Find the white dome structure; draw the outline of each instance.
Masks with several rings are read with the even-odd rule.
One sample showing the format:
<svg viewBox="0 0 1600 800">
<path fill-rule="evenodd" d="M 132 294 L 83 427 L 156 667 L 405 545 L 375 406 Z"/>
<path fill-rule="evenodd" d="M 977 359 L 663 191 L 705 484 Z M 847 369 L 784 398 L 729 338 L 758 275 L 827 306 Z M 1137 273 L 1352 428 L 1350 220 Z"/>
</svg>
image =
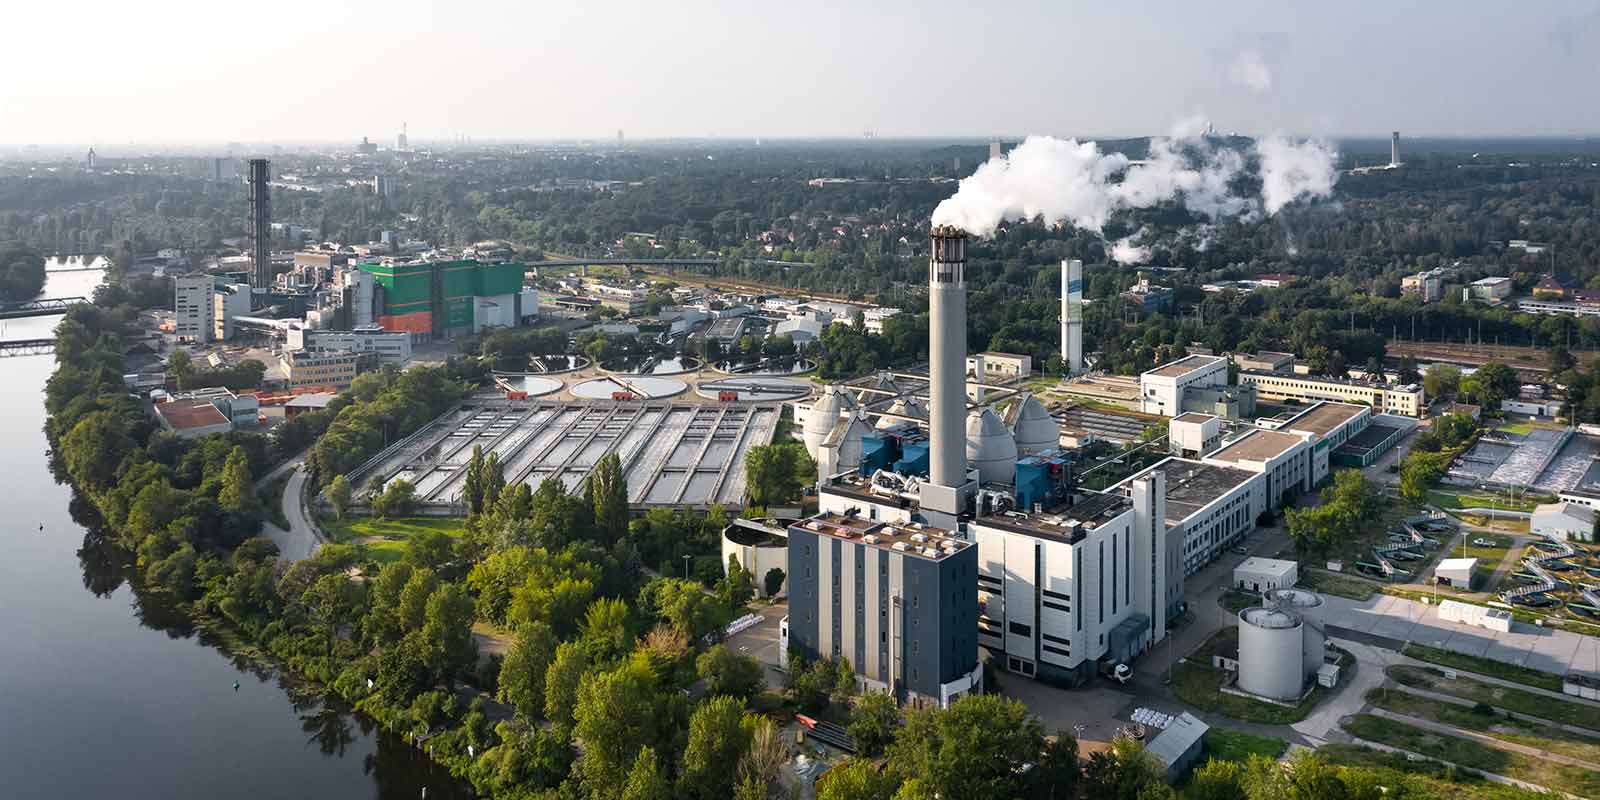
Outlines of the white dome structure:
<svg viewBox="0 0 1600 800">
<path fill-rule="evenodd" d="M 1008 410 L 1006 421 L 1011 429 L 1018 453 L 1025 456 L 1060 447 L 1060 426 L 1039 400 L 1029 393 L 1024 393 Z"/>
<path fill-rule="evenodd" d="M 834 474 L 858 469 L 862 463 L 863 453 L 863 438 L 872 435 L 873 429 L 860 417 L 853 417 L 846 422 L 841 422 L 823 446 L 831 456 L 830 472 Z"/>
<path fill-rule="evenodd" d="M 966 458 L 969 468 L 976 468 L 979 472 L 980 483 L 1014 484 L 1018 449 L 1012 435 L 992 409 L 986 408 L 980 412 L 969 414 L 966 429 Z"/>
<path fill-rule="evenodd" d="M 816 460 L 821 446 L 838 424 L 840 416 L 854 405 L 852 398 L 837 386 L 828 386 L 809 412 L 802 427 L 802 437 L 809 455 Z"/>
<path fill-rule="evenodd" d="M 915 397 L 902 397 L 894 401 L 886 411 L 891 414 L 895 414 L 907 417 L 911 417 L 926 421 L 929 413 Z M 893 427 L 905 421 L 891 417 L 883 416 L 878 419 L 876 427 L 881 430 Z"/>
</svg>

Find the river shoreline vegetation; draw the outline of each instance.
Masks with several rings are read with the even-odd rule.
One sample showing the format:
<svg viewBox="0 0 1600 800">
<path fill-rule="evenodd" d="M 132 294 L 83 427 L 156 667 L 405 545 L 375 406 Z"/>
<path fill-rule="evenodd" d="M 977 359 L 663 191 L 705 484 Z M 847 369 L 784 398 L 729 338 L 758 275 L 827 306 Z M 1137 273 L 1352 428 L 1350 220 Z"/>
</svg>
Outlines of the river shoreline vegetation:
<svg viewBox="0 0 1600 800">
<path fill-rule="evenodd" d="M 790 658 L 781 692 L 768 688 L 764 666 L 720 643 L 721 632 L 753 599 L 755 577 L 710 555 L 727 514 L 658 510 L 631 517 L 620 463 L 609 455 L 576 495 L 557 482 L 507 487 L 491 457 L 475 452 L 467 467 L 466 516 L 457 535 L 423 527 L 406 539 L 402 556 L 378 565 L 360 544 L 328 543 L 311 559 L 285 564 L 258 531 L 266 511 L 251 478 L 303 449 L 315 484 L 337 493 L 351 489 L 336 477 L 440 414 L 482 378 L 482 365 L 471 361 L 363 375 L 325 411 L 302 414 L 271 435 L 218 434 L 185 441 L 159 430 L 121 384 L 120 330 L 135 312 L 116 292 L 104 292 L 99 303 L 73 308 L 57 330 L 57 369 L 46 387 L 47 431 L 58 473 L 76 488 L 75 509 L 100 520 L 91 533 L 125 555 L 141 606 L 189 618 L 174 629 L 202 630 L 237 658 L 266 659 L 405 740 L 482 795 L 497 798 L 628 800 L 683 797 L 752 800 L 789 796 L 778 777 L 791 752 L 781 727 L 797 711 L 845 724 L 864 752 L 835 767 L 817 788 L 824 800 L 1018 797 L 1213 798 L 1370 800 L 1379 784 L 1406 786 L 1410 797 L 1532 797 L 1455 771 L 1423 778 L 1404 769 L 1299 754 L 1289 767 L 1265 758 L 1209 762 L 1174 790 L 1139 744 L 1124 739 L 1080 765 L 1076 741 L 1064 731 L 1051 738 L 1022 704 L 993 694 L 966 697 L 944 710 L 898 711 L 880 695 L 859 695 L 847 662 Z M 503 656 L 482 657 L 473 629 L 511 632 Z M 653 575 L 646 564 L 666 572 L 690 554 L 689 579 Z M 325 748 L 348 736 L 333 723 L 313 733 Z"/>
</svg>

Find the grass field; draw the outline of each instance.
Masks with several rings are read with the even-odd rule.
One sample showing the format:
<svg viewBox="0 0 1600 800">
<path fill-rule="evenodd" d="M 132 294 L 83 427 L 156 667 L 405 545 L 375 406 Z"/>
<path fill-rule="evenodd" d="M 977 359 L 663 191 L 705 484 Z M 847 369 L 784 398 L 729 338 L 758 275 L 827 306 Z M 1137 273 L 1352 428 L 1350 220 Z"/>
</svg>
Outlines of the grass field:
<svg viewBox="0 0 1600 800">
<path fill-rule="evenodd" d="M 1371 581 L 1313 568 L 1301 568 L 1298 584 L 1318 592 L 1358 600 L 1366 600 L 1379 591 L 1379 585 Z M 1346 563 L 1346 568 L 1353 568 L 1353 564 Z"/>
<path fill-rule="evenodd" d="M 1558 692 L 1562 690 L 1562 680 L 1560 676 L 1511 664 L 1505 662 L 1412 643 L 1406 646 L 1403 654 L 1415 659 L 1491 677 L 1512 681 L 1543 689 Z"/>
<path fill-rule="evenodd" d="M 326 519 L 322 526 L 337 543 L 364 543 L 369 556 L 382 565 L 404 557 L 408 540 L 422 531 L 440 531 L 452 537 L 459 537 L 464 531 L 462 519 L 452 517 L 416 517 L 392 519 L 381 519 L 370 517 L 348 517 L 343 520 Z"/>
<path fill-rule="evenodd" d="M 1261 604 L 1262 599 L 1259 595 L 1235 589 L 1229 589 L 1221 594 L 1218 599 L 1219 606 L 1234 614 L 1248 607 Z"/>
<path fill-rule="evenodd" d="M 1236 625 L 1230 625 L 1219 630 L 1192 653 L 1189 657 L 1204 664 L 1210 665 L 1212 655 L 1224 652 L 1230 652 L 1237 653 L 1238 641 L 1238 630 Z"/>
<path fill-rule="evenodd" d="M 1600 765 L 1600 737 L 1584 736 L 1559 728 L 1512 718 L 1484 706 L 1469 707 L 1443 703 L 1403 692 L 1374 689 L 1367 693 L 1368 702 L 1390 711 L 1474 731 L 1509 742 L 1543 749 Z"/>
<path fill-rule="evenodd" d="M 1600 708 L 1560 700 L 1526 691 L 1484 683 L 1464 676 L 1451 680 L 1444 677 L 1441 671 L 1431 668 L 1421 668 L 1402 665 L 1389 667 L 1387 674 L 1404 685 L 1459 697 L 1468 700 L 1560 723 L 1581 727 L 1600 733 Z"/>
<path fill-rule="evenodd" d="M 1588 797 L 1600 796 L 1600 772 L 1585 770 L 1502 750 L 1474 741 L 1427 731 L 1392 720 L 1365 714 L 1356 714 L 1341 723 L 1345 730 L 1356 736 L 1461 765 L 1542 785 L 1552 789 Z"/>
<path fill-rule="evenodd" d="M 1326 693 L 1322 687 L 1317 687 L 1296 707 L 1287 707 L 1221 692 L 1221 688 L 1226 672 L 1188 661 L 1177 665 L 1173 671 L 1172 691 L 1182 700 L 1203 710 L 1245 721 L 1267 724 L 1287 724 L 1303 720 Z"/>
<path fill-rule="evenodd" d="M 1435 489 L 1427 492 L 1427 502 L 1448 511 L 1470 508 L 1490 508 L 1531 512 L 1539 504 L 1546 498 L 1534 496 L 1524 496 L 1513 499 L 1503 495 L 1479 493 L 1457 492 Z"/>
<path fill-rule="evenodd" d="M 1212 727 L 1205 733 L 1204 746 L 1206 756 L 1222 760 L 1244 762 L 1252 755 L 1260 755 L 1273 759 L 1279 757 L 1287 747 L 1287 742 L 1282 740 L 1219 727 Z"/>
<path fill-rule="evenodd" d="M 1432 761 L 1410 762 L 1402 755 L 1349 744 L 1327 744 L 1317 750 L 1318 754 L 1330 763 L 1376 770 L 1380 785 L 1391 787 L 1390 796 L 1444 800 L 1527 800 L 1538 796 L 1526 790 L 1491 782 L 1464 771 L 1454 770 Z"/>
</svg>

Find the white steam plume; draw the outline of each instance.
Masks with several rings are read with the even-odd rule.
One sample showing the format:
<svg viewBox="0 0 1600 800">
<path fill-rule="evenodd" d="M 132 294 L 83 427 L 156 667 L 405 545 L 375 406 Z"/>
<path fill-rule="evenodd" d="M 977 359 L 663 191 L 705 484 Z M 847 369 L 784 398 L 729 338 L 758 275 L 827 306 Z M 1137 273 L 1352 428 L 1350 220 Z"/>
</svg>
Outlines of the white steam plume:
<svg viewBox="0 0 1600 800">
<path fill-rule="evenodd" d="M 1127 266 L 1132 266 L 1144 264 L 1150 261 L 1152 254 L 1151 248 L 1136 244 L 1134 240 L 1138 233 L 1118 240 L 1112 244 L 1108 255 L 1112 261 Z"/>
<path fill-rule="evenodd" d="M 1261 160 L 1262 198 L 1266 213 L 1272 216 L 1288 204 L 1302 198 L 1325 197 L 1330 195 L 1338 174 L 1334 166 L 1336 154 L 1329 144 L 1318 141 L 1292 142 L 1282 137 L 1273 136 L 1256 142 L 1256 148 Z"/>
<path fill-rule="evenodd" d="M 1249 170 L 1245 153 L 1216 145 L 1216 140 L 1200 133 L 1200 126 L 1185 123 L 1170 137 L 1152 137 L 1147 160 L 1134 162 L 1119 153 L 1104 153 L 1096 142 L 1036 136 L 1027 139 L 1004 157 L 987 162 L 960 183 L 956 193 L 939 204 L 933 215 L 933 225 L 953 225 L 979 236 L 990 236 L 1002 221 L 1041 218 L 1048 222 L 1069 222 L 1081 229 L 1099 233 L 1115 212 L 1152 207 L 1173 200 L 1214 222 L 1223 218 L 1252 217 L 1264 210 L 1270 216 L 1294 200 L 1328 196 L 1337 177 L 1332 149 L 1320 142 L 1294 142 L 1275 136 L 1257 141 L 1254 146 L 1263 188 L 1260 198 L 1232 193 L 1229 184 Z"/>
</svg>

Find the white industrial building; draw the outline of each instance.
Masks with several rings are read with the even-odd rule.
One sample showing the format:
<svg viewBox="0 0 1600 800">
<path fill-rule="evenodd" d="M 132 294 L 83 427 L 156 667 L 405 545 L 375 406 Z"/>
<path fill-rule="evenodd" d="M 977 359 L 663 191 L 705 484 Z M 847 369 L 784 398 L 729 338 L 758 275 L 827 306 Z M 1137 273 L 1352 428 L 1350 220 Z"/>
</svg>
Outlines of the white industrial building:
<svg viewBox="0 0 1600 800">
<path fill-rule="evenodd" d="M 1142 373 L 1140 379 L 1141 412 L 1175 418 L 1185 411 L 1185 395 L 1192 390 L 1223 389 L 1227 387 L 1227 359 L 1217 356 L 1189 355 Z"/>
<path fill-rule="evenodd" d="M 1512 614 L 1509 610 L 1484 607 L 1452 600 L 1444 600 L 1439 605 L 1438 614 L 1442 621 L 1461 623 L 1476 626 L 1503 633 L 1511 632 Z"/>
<path fill-rule="evenodd" d="M 180 276 L 174 279 L 174 332 L 180 341 L 207 343 L 213 338 L 215 330 L 215 279 L 207 274 Z"/>
<path fill-rule="evenodd" d="M 1168 538 L 1178 542 L 1184 575 L 1192 574 L 1221 555 L 1254 529 L 1257 517 L 1266 508 L 1265 481 L 1262 475 L 1237 468 L 1184 459 L 1169 457 L 1107 490 L 1131 497 L 1134 482 L 1156 471 L 1165 473 L 1165 514 Z"/>
<path fill-rule="evenodd" d="M 1273 589 L 1294 587 L 1298 579 L 1298 563 L 1291 560 L 1256 557 L 1249 557 L 1234 569 L 1232 578 L 1234 588 L 1257 593 L 1265 592 Z"/>
<path fill-rule="evenodd" d="M 1214 415 L 1191 412 L 1186 412 L 1172 419 L 1168 428 L 1169 450 L 1172 455 L 1188 458 L 1198 458 L 1210 453 L 1219 446 L 1221 439 L 1221 419 Z"/>
<path fill-rule="evenodd" d="M 966 360 L 966 372 L 980 382 L 999 382 L 1026 378 L 1030 376 L 1033 368 L 1031 356 L 991 351 L 968 356 Z"/>
<path fill-rule="evenodd" d="M 1435 566 L 1435 576 L 1437 580 L 1454 587 L 1470 588 L 1473 572 L 1478 562 L 1478 558 L 1444 558 Z"/>
<path fill-rule="evenodd" d="M 1590 506 L 1564 500 L 1556 503 L 1541 504 L 1535 507 L 1530 524 L 1531 532 L 1536 535 L 1551 536 L 1566 540 L 1583 541 L 1592 541 L 1595 527 L 1596 511 Z"/>
<path fill-rule="evenodd" d="M 251 287 L 247 284 L 226 284 L 216 287 L 213 293 L 212 338 L 217 341 L 224 341 L 232 338 L 236 331 L 236 321 L 238 317 L 250 315 L 252 308 L 252 300 Z"/>
<path fill-rule="evenodd" d="M 295 326 L 289 328 L 286 334 L 285 349 L 316 355 L 345 354 L 373 354 L 381 363 L 403 366 L 412 358 L 412 334 L 405 332 L 386 332 L 381 326 L 368 324 L 348 331 L 316 330 Z"/>
<path fill-rule="evenodd" d="M 787 530 L 767 523 L 781 523 L 776 520 L 755 520 L 736 518 L 722 531 L 721 546 L 721 559 L 725 573 L 731 556 L 746 573 L 750 574 L 757 596 L 766 597 L 765 578 L 772 569 L 785 571 L 785 586 L 788 578 Z M 782 594 L 784 589 L 780 586 L 778 594 Z"/>
<path fill-rule="evenodd" d="M 1124 664 L 1165 637 L 1168 613 L 1181 597 L 1182 575 L 1165 524 L 1164 475 L 1157 471 L 1132 483 L 1130 498 L 1115 494 L 1091 495 L 1075 504 L 1030 514 L 1007 511 L 980 515 L 967 525 L 969 537 L 978 543 L 979 641 L 1010 672 L 1075 686 L 1090 677 L 1101 659 Z"/>
<path fill-rule="evenodd" d="M 1306 488 L 1320 484 L 1330 473 L 1330 457 L 1333 452 L 1372 424 L 1373 414 L 1371 407 L 1356 404 L 1321 401 L 1313 404 L 1287 419 L 1257 419 L 1257 425 L 1268 430 L 1283 431 L 1305 435 L 1309 445 L 1309 469 Z M 1286 490 L 1290 486 L 1286 480 L 1282 485 Z"/>
<path fill-rule="evenodd" d="M 1397 385 L 1378 382 L 1338 379 L 1330 377 L 1242 371 L 1238 375 L 1239 386 L 1253 386 L 1260 400 L 1279 402 L 1313 403 L 1319 401 L 1330 401 L 1368 405 L 1378 412 L 1413 418 L 1422 418 L 1427 412 L 1425 393 L 1420 384 L 1407 384 Z"/>
<path fill-rule="evenodd" d="M 1226 444 L 1219 450 L 1208 454 L 1204 459 L 1207 463 L 1230 466 L 1261 474 L 1264 478 L 1263 492 L 1269 508 L 1277 509 L 1300 493 L 1311 489 L 1313 481 L 1311 434 L 1289 430 L 1269 430 L 1260 429 L 1250 431 Z"/>
</svg>

